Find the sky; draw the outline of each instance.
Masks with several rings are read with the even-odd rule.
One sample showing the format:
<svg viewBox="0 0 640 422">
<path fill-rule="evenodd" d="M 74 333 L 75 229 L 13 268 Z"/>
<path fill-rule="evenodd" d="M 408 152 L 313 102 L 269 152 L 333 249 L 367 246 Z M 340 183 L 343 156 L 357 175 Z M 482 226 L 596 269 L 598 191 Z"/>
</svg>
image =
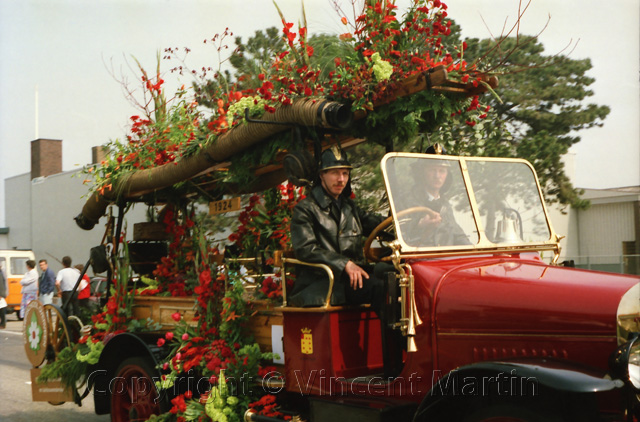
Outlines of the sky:
<svg viewBox="0 0 640 422">
<path fill-rule="evenodd" d="M 280 25 L 280 18 L 271 0 L 0 0 L 0 181 L 30 171 L 30 142 L 36 138 L 63 139 L 63 171 L 72 170 L 91 162 L 91 147 L 125 137 L 130 116 L 139 112 L 125 94 L 124 86 L 137 87 L 134 57 L 149 71 L 156 69 L 156 55 L 167 47 L 191 49 L 186 64 L 195 69 L 205 66 L 219 67 L 217 51 L 204 41 L 228 29 L 245 40 L 257 30 Z M 597 80 L 591 87 L 595 94 L 585 101 L 612 107 L 603 127 L 580 132 L 581 142 L 571 148 L 573 183 L 580 188 L 607 188 L 640 185 L 640 3 L 636 0 L 612 0 L 605 5 L 601 0 L 532 0 L 520 23 L 520 33 L 527 35 L 539 34 L 546 54 L 563 53 L 574 59 L 591 58 L 593 67 L 587 74 Z M 519 0 L 445 0 L 449 14 L 462 28 L 463 36 L 483 38 L 499 35 L 514 24 L 518 14 Z M 310 33 L 340 33 L 345 31 L 330 0 L 307 0 L 304 5 Z M 288 21 L 297 22 L 302 18 L 302 0 L 276 0 Z M 189 75 L 181 77 L 169 73 L 172 62 L 161 63 L 168 87 L 192 83 Z M 0 227 L 4 226 L 4 183 L 0 183 Z M 336 0 L 348 12 L 351 7 L 351 0 Z M 411 0 L 397 0 L 401 7 Z"/>
</svg>

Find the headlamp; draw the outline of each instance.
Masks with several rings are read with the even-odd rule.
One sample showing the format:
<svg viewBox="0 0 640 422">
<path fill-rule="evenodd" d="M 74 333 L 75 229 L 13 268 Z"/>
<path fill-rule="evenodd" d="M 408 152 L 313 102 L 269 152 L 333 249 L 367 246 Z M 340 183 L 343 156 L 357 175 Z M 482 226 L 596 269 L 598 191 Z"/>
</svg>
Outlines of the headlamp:
<svg viewBox="0 0 640 422">
<path fill-rule="evenodd" d="M 629 382 L 636 390 L 640 391 L 640 338 L 637 333 L 632 336 L 630 336 L 628 341 L 617 349 L 611 357 L 610 363 L 611 368 L 615 376 Z"/>
</svg>

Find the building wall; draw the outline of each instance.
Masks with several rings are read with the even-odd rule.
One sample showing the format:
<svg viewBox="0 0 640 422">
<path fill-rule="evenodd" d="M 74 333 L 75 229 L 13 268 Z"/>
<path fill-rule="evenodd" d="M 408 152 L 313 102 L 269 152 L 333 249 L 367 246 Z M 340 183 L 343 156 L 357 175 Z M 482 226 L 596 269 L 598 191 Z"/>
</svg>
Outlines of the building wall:
<svg viewBox="0 0 640 422">
<path fill-rule="evenodd" d="M 634 202 L 617 202 L 619 203 L 601 204 L 592 205 L 588 210 L 579 211 L 579 230 L 581 235 L 579 245 L 579 255 L 588 256 L 601 256 L 622 255 L 622 241 L 635 241 L 634 212 Z"/>
<path fill-rule="evenodd" d="M 55 273 L 63 267 L 59 261 L 65 255 L 72 257 L 73 265 L 87 263 L 90 248 L 99 245 L 103 236 L 107 220 L 104 216 L 92 231 L 84 231 L 75 224 L 74 217 L 79 214 L 86 200 L 88 186 L 82 184 L 83 178 L 78 175 L 78 170 L 35 179 L 29 183 L 29 173 L 6 180 L 7 225 L 9 229 L 9 248 L 33 249 L 37 259 L 46 259 Z M 135 222 L 145 221 L 145 206 L 140 205 L 127 212 L 127 227 L 132 227 Z"/>
<path fill-rule="evenodd" d="M 58 261 L 64 256 L 71 256 L 74 265 L 81 263 L 84 264 L 88 260 L 90 247 L 98 245 L 103 237 L 99 227 L 92 231 L 86 232 L 78 227 L 73 219 L 80 211 L 84 202 L 82 196 L 87 194 L 87 186 L 82 184 L 82 178 L 73 176 L 75 172 L 64 172 L 44 178 L 36 179 L 32 182 L 32 203 L 33 239 L 32 248 L 38 259 L 46 259 L 55 270 L 62 268 Z"/>
<path fill-rule="evenodd" d="M 30 173 L 24 174 L 5 179 L 5 214 L 6 224 L 9 229 L 7 249 L 30 249 L 32 244 L 31 231 L 31 184 Z"/>
</svg>

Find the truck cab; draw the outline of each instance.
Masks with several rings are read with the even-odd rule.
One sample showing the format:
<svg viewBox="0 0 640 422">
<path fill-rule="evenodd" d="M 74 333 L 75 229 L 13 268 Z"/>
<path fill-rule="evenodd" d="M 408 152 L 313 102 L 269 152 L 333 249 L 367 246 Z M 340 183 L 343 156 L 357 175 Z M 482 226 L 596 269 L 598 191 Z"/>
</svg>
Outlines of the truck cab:
<svg viewBox="0 0 640 422">
<path fill-rule="evenodd" d="M 282 308 L 285 392 L 310 397 L 309 418 L 314 421 L 337 420 L 347 415 L 378 421 L 487 420 L 531 421 L 546 420 L 617 420 L 638 415 L 640 343 L 636 341 L 640 327 L 640 286 L 638 277 L 579 270 L 558 264 L 560 238 L 553 230 L 533 167 L 525 160 L 459 157 L 406 153 L 388 153 L 381 161 L 391 216 L 374 231 L 365 244 L 365 256 L 380 263 L 386 281 L 387 301 L 380 318 L 366 307 L 331 306 L 329 291 L 323 308 L 297 308 L 287 305 L 286 294 Z M 427 175 L 436 168 L 444 174 L 435 199 Z M 314 265 L 291 258 L 284 258 L 284 265 Z"/>
</svg>

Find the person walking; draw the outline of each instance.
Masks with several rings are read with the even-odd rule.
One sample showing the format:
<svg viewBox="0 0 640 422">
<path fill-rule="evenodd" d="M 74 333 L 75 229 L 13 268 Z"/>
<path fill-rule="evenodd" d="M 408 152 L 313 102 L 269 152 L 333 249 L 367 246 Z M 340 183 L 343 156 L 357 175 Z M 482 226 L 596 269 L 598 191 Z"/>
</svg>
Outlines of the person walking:
<svg viewBox="0 0 640 422">
<path fill-rule="evenodd" d="M 39 262 L 39 266 L 42 272 L 40 277 L 39 284 L 39 299 L 43 305 L 50 304 L 52 303 L 56 280 L 55 275 L 49 267 L 46 259 L 41 259 Z"/>
<path fill-rule="evenodd" d="M 66 309 L 62 309 L 69 315 L 78 315 L 78 293 L 77 291 L 72 295 L 75 285 L 81 273 L 76 268 L 71 267 L 72 261 L 69 256 L 64 256 L 62 259 L 63 269 L 59 271 L 56 277 L 56 286 L 62 299 L 63 305 L 67 303 L 70 305 Z"/>
<path fill-rule="evenodd" d="M 36 300 L 38 295 L 38 273 L 35 268 L 36 264 L 34 260 L 27 260 L 26 263 L 27 271 L 21 280 L 20 283 L 22 287 L 21 294 L 22 292 L 22 298 L 19 318 L 24 318 L 27 305 L 33 300 Z"/>
<path fill-rule="evenodd" d="M 3 272 L 2 267 L 0 267 L 0 329 L 6 329 L 6 311 L 7 305 L 6 298 L 8 295 L 8 286 L 6 278 Z"/>
</svg>

